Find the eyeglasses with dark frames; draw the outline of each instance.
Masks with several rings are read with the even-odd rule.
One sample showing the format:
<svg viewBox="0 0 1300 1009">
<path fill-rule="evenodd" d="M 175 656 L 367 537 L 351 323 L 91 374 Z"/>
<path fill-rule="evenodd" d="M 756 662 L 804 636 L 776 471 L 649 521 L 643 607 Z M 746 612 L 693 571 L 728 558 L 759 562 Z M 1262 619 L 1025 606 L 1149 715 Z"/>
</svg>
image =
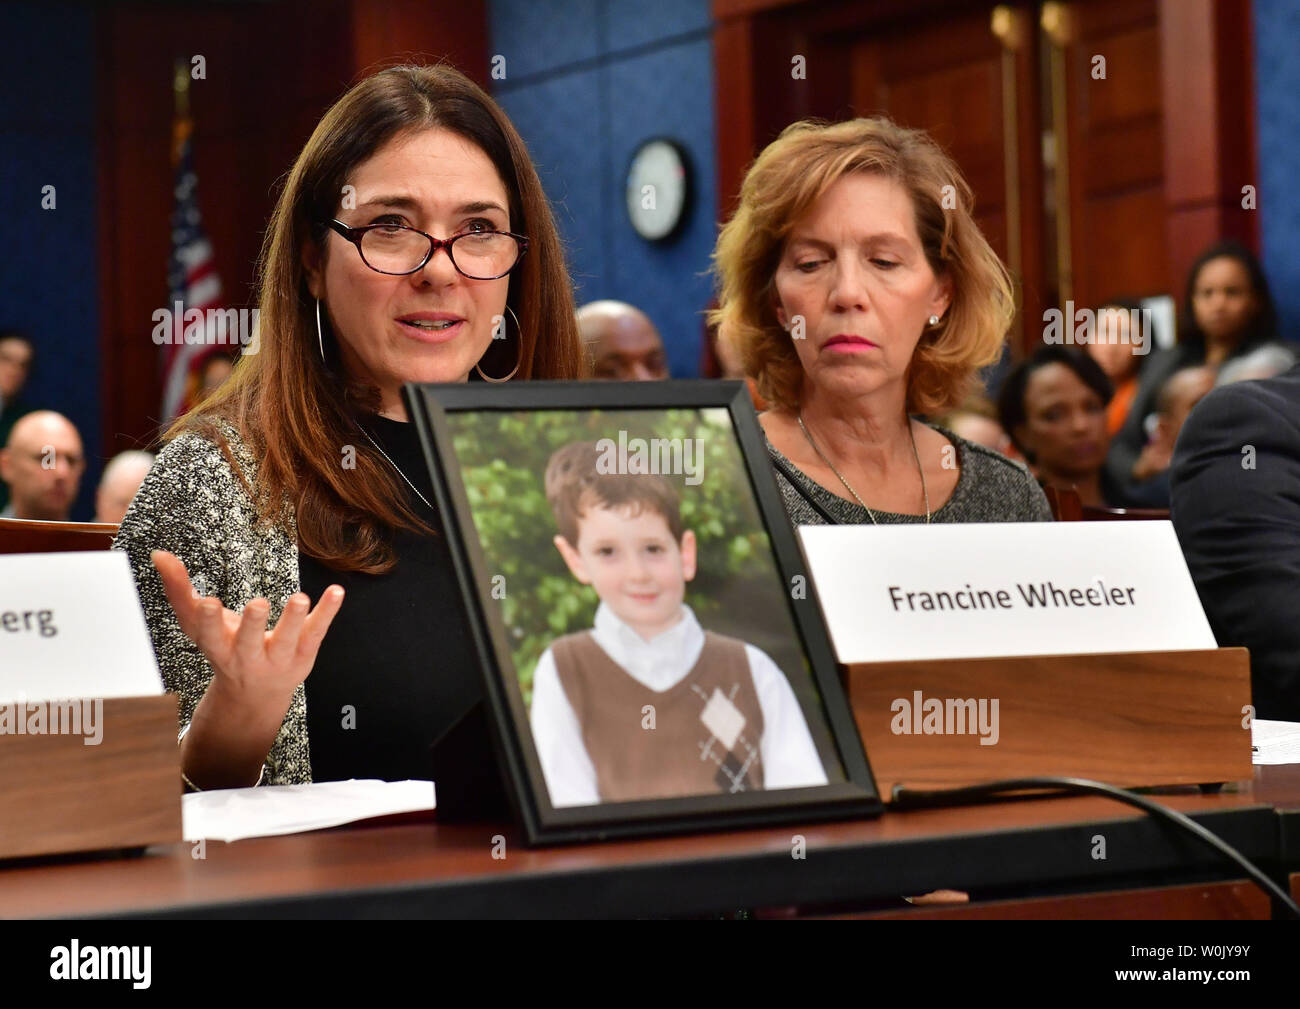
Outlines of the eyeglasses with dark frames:
<svg viewBox="0 0 1300 1009">
<path fill-rule="evenodd" d="M 445 248 L 454 268 L 467 279 L 494 280 L 507 275 L 516 267 L 528 248 L 529 238 L 514 233 L 491 230 L 462 232 L 447 239 L 439 239 L 406 225 L 381 223 L 358 227 L 350 227 L 337 220 L 330 220 L 326 226 L 357 247 L 363 261 L 371 270 L 388 275 L 409 275 L 422 269 L 440 248 Z"/>
</svg>

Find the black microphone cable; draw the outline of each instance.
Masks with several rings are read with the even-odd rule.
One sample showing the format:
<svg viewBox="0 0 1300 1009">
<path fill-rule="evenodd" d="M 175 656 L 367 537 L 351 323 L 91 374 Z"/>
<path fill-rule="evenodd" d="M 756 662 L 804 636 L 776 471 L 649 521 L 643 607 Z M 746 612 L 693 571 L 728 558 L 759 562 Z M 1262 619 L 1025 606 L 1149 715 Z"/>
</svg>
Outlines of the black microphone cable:
<svg viewBox="0 0 1300 1009">
<path fill-rule="evenodd" d="M 891 807 L 897 811 L 976 803 L 1001 797 L 1010 792 L 1037 791 L 1051 795 L 1096 794 L 1136 807 L 1155 817 L 1185 830 L 1223 856 L 1240 866 L 1257 885 L 1286 908 L 1293 917 L 1300 919 L 1300 907 L 1265 873 L 1234 848 L 1186 815 L 1133 792 L 1099 781 L 1071 777 L 1040 776 L 990 782 L 948 789 L 911 789 L 896 783 L 891 792 Z"/>
</svg>

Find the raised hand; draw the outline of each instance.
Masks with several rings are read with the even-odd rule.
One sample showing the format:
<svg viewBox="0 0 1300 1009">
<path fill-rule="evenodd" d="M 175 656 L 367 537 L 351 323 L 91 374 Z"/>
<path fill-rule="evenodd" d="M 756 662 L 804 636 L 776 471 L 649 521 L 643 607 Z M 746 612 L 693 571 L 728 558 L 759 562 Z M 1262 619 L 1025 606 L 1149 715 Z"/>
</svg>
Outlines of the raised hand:
<svg viewBox="0 0 1300 1009">
<path fill-rule="evenodd" d="M 250 601 L 239 614 L 225 607 L 219 599 L 200 595 L 194 589 L 184 563 L 172 553 L 155 549 L 150 556 L 162 580 L 164 590 L 184 633 L 196 644 L 211 664 L 222 689 L 247 703 L 263 697 L 283 703 L 310 672 L 322 641 L 344 598 L 342 586 L 330 585 L 314 609 L 309 612 L 310 598 L 301 591 L 289 599 L 274 630 L 267 631 L 270 603 L 260 596 Z"/>
</svg>

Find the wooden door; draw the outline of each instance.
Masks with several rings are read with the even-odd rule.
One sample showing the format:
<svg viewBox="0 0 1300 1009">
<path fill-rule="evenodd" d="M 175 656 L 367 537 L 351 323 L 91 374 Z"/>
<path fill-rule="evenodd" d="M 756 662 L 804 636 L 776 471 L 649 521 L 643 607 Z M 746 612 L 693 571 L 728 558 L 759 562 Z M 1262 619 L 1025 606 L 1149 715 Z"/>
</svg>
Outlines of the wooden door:
<svg viewBox="0 0 1300 1009">
<path fill-rule="evenodd" d="M 1170 275 L 1165 229 L 1164 126 L 1158 5 L 1155 0 L 1090 0 L 1086 3 L 1046 4 L 1043 15 L 1047 70 L 1044 76 L 1053 109 L 1048 134 L 1057 144 L 1051 155 L 1058 173 L 1052 193 L 1055 268 L 1049 275 L 1054 302 L 1061 307 L 1072 298 L 1078 307 L 1093 307 L 1106 299 L 1128 295 L 1142 296 L 1171 291 L 1177 280 Z"/>
<path fill-rule="evenodd" d="M 954 156 L 975 192 L 977 221 L 1020 285 L 1023 306 L 1011 345 L 1022 353 L 1041 341 L 1044 308 L 1092 307 L 1105 298 L 1169 293 L 1179 298 L 1191 258 L 1217 237 L 1235 237 L 1257 248 L 1258 226 L 1252 203 L 1246 208 L 1242 188 L 1256 182 L 1250 0 L 1015 0 L 1006 4 L 961 0 L 714 0 L 719 208 L 730 209 L 747 164 L 786 124 L 809 115 L 833 119 L 884 112 L 903 124 L 927 129 Z M 789 69 L 794 56 L 805 59 L 806 76 L 794 80 Z"/>
<path fill-rule="evenodd" d="M 728 187 L 740 160 L 725 149 L 748 140 L 756 152 L 793 120 L 810 116 L 834 119 L 885 113 L 903 126 L 924 128 L 953 156 L 974 192 L 976 221 L 1016 279 L 1023 307 L 1012 340 L 1016 345 L 1038 336 L 1047 288 L 1043 278 L 1042 183 L 1038 89 L 1038 40 L 1034 4 L 884 0 L 871 4 L 795 4 L 719 25 L 719 60 L 749 63 L 750 74 L 733 74 L 726 62 L 719 67 L 720 181 Z M 806 80 L 792 79 L 787 67 L 796 55 L 806 59 Z M 720 190 L 720 207 L 728 208 L 735 193 Z M 750 109 L 743 108 L 743 86 L 751 90 Z"/>
</svg>

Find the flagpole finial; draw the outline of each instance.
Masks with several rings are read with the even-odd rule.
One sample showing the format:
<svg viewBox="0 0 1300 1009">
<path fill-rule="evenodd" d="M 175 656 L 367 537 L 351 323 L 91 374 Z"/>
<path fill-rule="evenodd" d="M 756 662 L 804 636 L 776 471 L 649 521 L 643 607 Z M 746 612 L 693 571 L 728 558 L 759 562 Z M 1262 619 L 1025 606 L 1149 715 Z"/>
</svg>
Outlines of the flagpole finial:
<svg viewBox="0 0 1300 1009">
<path fill-rule="evenodd" d="M 173 85 L 177 115 L 182 116 L 187 116 L 189 112 L 190 66 L 188 61 L 178 56 L 174 62 Z"/>
</svg>

